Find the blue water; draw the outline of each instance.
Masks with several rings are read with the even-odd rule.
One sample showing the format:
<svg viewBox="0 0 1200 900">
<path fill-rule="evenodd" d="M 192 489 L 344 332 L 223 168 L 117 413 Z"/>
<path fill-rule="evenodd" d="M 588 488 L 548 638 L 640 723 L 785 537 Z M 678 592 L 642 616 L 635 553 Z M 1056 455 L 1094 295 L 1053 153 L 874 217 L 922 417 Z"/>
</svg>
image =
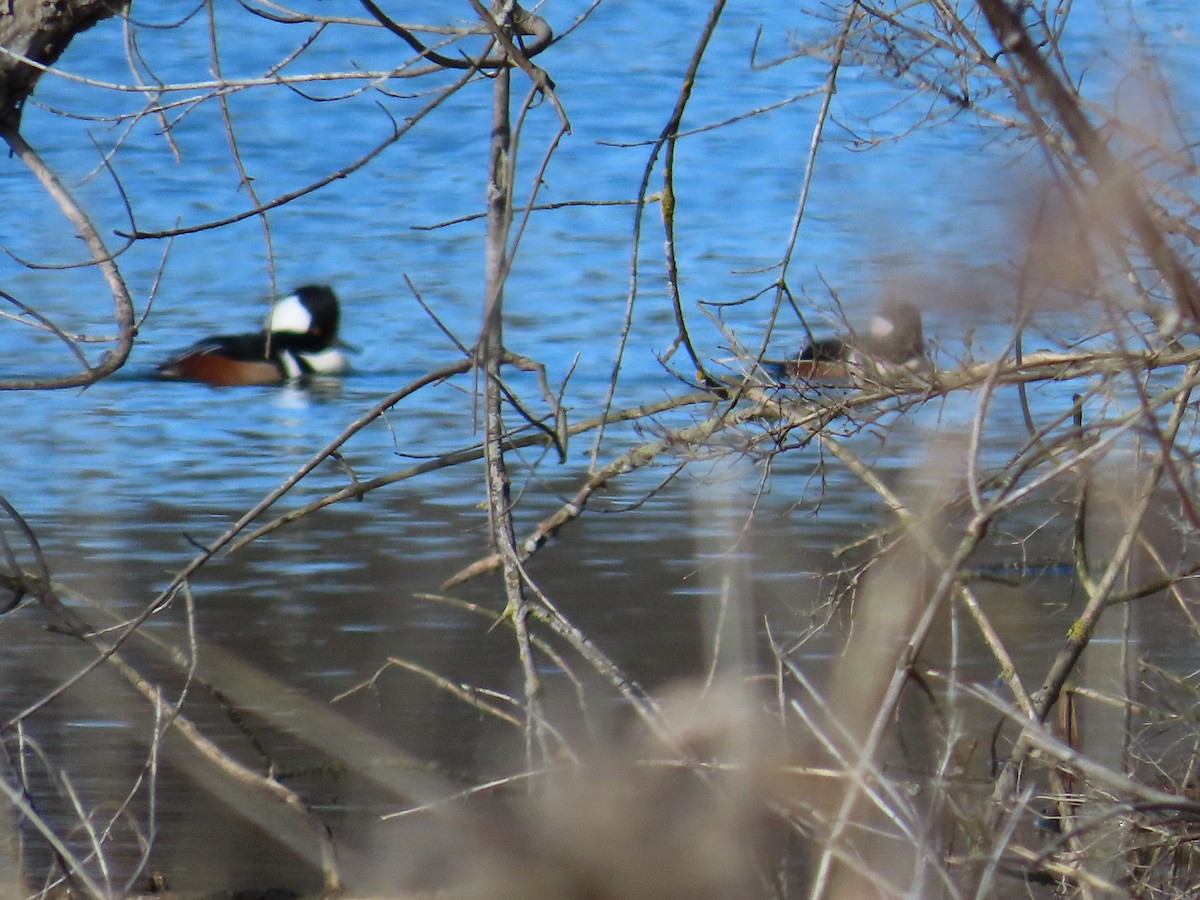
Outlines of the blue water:
<svg viewBox="0 0 1200 900">
<path fill-rule="evenodd" d="M 117 260 L 145 320 L 125 370 L 86 391 L 1 394 L 0 491 L 34 526 L 58 578 L 124 610 L 140 608 L 191 556 L 376 400 L 459 353 L 416 303 L 406 278 L 461 343 L 473 342 L 481 317 L 484 183 L 490 123 L 491 83 L 476 78 L 359 171 L 269 213 L 269 244 L 261 220 L 129 246 Z M 1035 150 L 969 114 L 946 116 L 893 142 L 930 112 L 927 95 L 897 107 L 905 88 L 848 59 L 842 70 L 788 282 L 816 328 L 836 329 L 835 296 L 851 316 L 867 314 L 883 293 L 910 294 L 926 309 L 929 336 L 952 357 L 972 330 L 979 356 L 1002 341 L 1014 305 L 1003 273 L 1021 245 L 1015 229 L 1039 164 Z M 478 661 L 475 624 L 411 599 L 486 551 L 477 464 L 402 483 L 319 514 L 232 559 L 214 561 L 198 586 L 205 639 L 252 647 L 263 665 L 327 698 L 360 681 L 397 648 L 437 648 L 431 668 L 471 658 L 479 681 L 507 672 L 511 659 Z M 680 140 L 675 170 L 677 250 L 691 333 L 704 359 L 729 360 L 725 338 L 696 306 L 756 296 L 774 280 L 795 213 L 825 66 L 808 56 L 753 70 L 749 51 L 761 27 L 760 58 L 778 58 L 832 33 L 788 3 L 729 4 L 706 55 L 683 123 L 685 132 L 774 108 Z M 107 87 L 131 84 L 123 22 L 107 21 L 76 40 L 58 67 L 99 86 L 47 75 L 25 113 L 23 131 L 108 236 L 130 227 L 122 190 L 144 232 L 236 216 L 249 206 L 212 88 L 213 62 L 204 13 L 160 30 L 181 12 L 139 2 L 133 15 L 139 62 L 160 81 L 188 83 L 161 118 L 144 115 L 146 95 Z M 536 561 L 535 571 L 607 635 L 610 652 L 649 682 L 690 669 L 702 653 L 694 619 L 710 533 L 688 510 L 719 472 L 694 473 L 633 513 L 599 514 L 636 501 L 668 474 L 664 468 L 611 485 L 611 498 Z M 536 59 L 554 79 L 572 129 L 550 156 L 536 202 L 633 201 L 653 141 L 667 120 L 707 9 L 680 2 L 602 3 L 578 30 Z M 544 363 L 577 419 L 593 414 L 608 385 L 631 284 L 633 206 L 562 206 L 530 216 L 506 289 L 506 344 Z M 240 158 L 263 202 L 325 177 L 372 150 L 452 77 L 370 83 L 358 77 L 300 87 L 252 86 L 226 95 Z M 357 347 L 353 372 L 334 388 L 215 389 L 148 379 L 157 359 L 207 333 L 256 329 L 274 295 L 304 282 L 330 283 L 343 299 L 343 337 Z M 1188 1 L 1135 3 L 1148 47 L 1182 115 L 1176 123 L 1127 67 L 1139 57 L 1124 27 L 1126 3 L 1075 4 L 1066 52 L 1096 102 L 1130 110 L 1145 128 L 1181 127 L 1195 137 L 1197 31 Z M 82 261 L 83 246 L 17 160 L 0 161 L 0 286 L 74 333 L 111 334 L 111 299 L 94 268 L 28 269 L 19 260 L 57 267 Z M 817 553 L 856 538 L 879 516 L 878 500 L 842 470 L 814 485 L 815 450 L 778 465 L 761 513 L 772 526 L 759 560 L 764 594 L 787 593 L 787 577 L 817 571 L 787 547 L 792 540 Z M 351 440 L 343 454 L 360 480 L 408 466 L 417 457 L 477 443 L 470 378 L 423 390 Z M 659 361 L 675 334 L 665 287 L 659 207 L 651 203 L 642 224 L 636 304 L 615 405 L 654 401 L 685 389 Z M 311 26 L 274 24 L 231 3 L 216 3 L 221 71 L 227 79 L 259 76 L 310 37 Z M 387 72 L 410 54 L 383 30 L 329 26 L 285 72 Z M 898 477 L 942 429 L 952 433 L 970 420 L 972 397 L 926 406 L 880 444 L 866 436 L 858 449 Z M 72 362 L 59 340 L 12 321 L 0 321 L 0 378 L 65 372 Z M 529 481 L 518 464 L 526 530 L 579 487 L 587 469 L 590 435 L 573 442 L 565 468 L 545 463 Z M 518 148 L 517 203 L 524 203 L 559 123 L 548 102 L 529 110 Z M 756 349 L 768 327 L 770 294 L 719 313 L 744 344 Z M 804 331 L 785 307 L 769 343 L 773 355 L 793 353 Z M 346 473 L 327 462 L 296 493 L 308 500 L 346 484 Z M 638 434 L 627 426 L 609 431 L 599 462 L 623 452 Z M 1048 409 L 1062 409 L 1074 388 L 1048 384 L 1033 394 Z M 585 6 L 548 4 L 540 10 L 560 32 Z M 1043 322 L 1053 335 L 1090 329 L 1077 311 Z M 363 17 L 356 2 L 300 4 L 326 15 Z M 531 375 L 510 376 L 534 409 L 545 409 Z M 996 432 L 1020 428 L 1014 407 L 998 403 Z M 390 709 L 387 728 L 429 727 Z M 738 491 L 748 505 L 758 473 L 746 469 Z M 668 363 L 687 378 L 691 367 L 678 352 Z M 662 188 L 661 157 L 648 189 Z M 867 153 L 853 136 L 882 141 Z M 115 147 L 110 174 L 99 163 Z"/>
</svg>

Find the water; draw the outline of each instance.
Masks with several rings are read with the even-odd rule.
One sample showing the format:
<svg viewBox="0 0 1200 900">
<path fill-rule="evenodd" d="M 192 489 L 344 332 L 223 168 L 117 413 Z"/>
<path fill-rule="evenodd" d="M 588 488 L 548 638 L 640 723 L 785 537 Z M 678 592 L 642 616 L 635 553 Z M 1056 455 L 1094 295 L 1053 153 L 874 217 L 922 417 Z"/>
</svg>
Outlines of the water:
<svg viewBox="0 0 1200 900">
<path fill-rule="evenodd" d="M 0 395 L 8 439 L 0 444 L 0 490 L 33 527 L 54 577 L 102 607 L 74 604 L 92 621 L 135 616 L 190 558 L 379 398 L 459 354 L 414 300 L 406 276 L 457 339 L 470 345 L 479 329 L 483 236 L 482 208 L 491 91 L 483 80 L 456 94 L 358 172 L 270 213 L 270 244 L 258 220 L 131 246 L 118 261 L 146 318 L 127 368 L 87 391 Z M 830 556 L 880 523 L 880 502 L 856 479 L 809 447 L 781 456 L 764 482 L 762 467 L 699 462 L 656 493 L 676 459 L 615 481 L 529 565 L 536 582 L 635 680 L 652 688 L 705 670 L 712 646 L 707 607 L 732 571 L 755 631 L 769 617 L 781 644 L 803 641 L 814 666 L 828 665 L 842 629 L 810 638 L 843 562 Z M 519 690 L 511 638 L 489 625 L 504 605 L 495 579 L 477 579 L 454 593 L 490 611 L 483 616 L 429 597 L 447 577 L 487 552 L 479 463 L 469 463 L 396 484 L 305 518 L 233 555 L 214 558 L 191 583 L 196 635 L 320 704 L 366 683 L 393 656 L 465 684 Z M 1031 161 L 961 120 L 858 154 L 831 124 L 790 276 L 818 324 L 833 327 L 829 284 L 852 315 L 870 311 L 879 292 L 899 286 L 922 294 L 932 337 L 955 354 L 968 327 L 976 330 L 981 355 L 1003 338 L 1009 304 L 996 294 L 994 272 L 1006 263 L 1014 191 Z M 684 128 L 697 128 L 798 96 L 803 99 L 680 142 L 676 178 L 681 290 L 704 358 L 728 358 L 724 338 L 694 308 L 751 296 L 769 286 L 791 225 L 824 68 L 807 58 L 753 72 L 747 62 L 757 28 L 768 57 L 816 36 L 813 23 L 787 3 L 727 9 L 701 70 Z M 64 118 L 52 109 L 90 116 L 129 115 L 146 98 L 47 76 L 25 114 L 24 135 L 79 195 L 105 235 L 130 226 L 114 177 L 129 198 L 137 227 L 150 231 L 220 219 L 248 208 L 211 86 L 213 62 L 202 16 L 160 32 L 160 9 L 138 8 L 137 44 L 145 66 L 163 81 L 198 82 L 167 115 L 172 144 L 155 118 L 127 123 Z M 537 202 L 633 199 L 649 149 L 674 102 L 705 11 L 690 4 L 606 4 L 537 61 L 554 77 L 573 129 L 551 158 Z M 560 207 L 530 217 L 507 288 L 507 345 L 544 363 L 578 419 L 592 415 L 607 388 L 630 283 L 632 206 Z M 376 147 L 446 79 L 391 79 L 389 97 L 354 79 L 304 88 L 327 103 L 272 86 L 229 93 L 229 113 L 256 196 L 265 201 L 335 172 Z M 332 284 L 343 299 L 344 338 L 359 348 L 352 373 L 333 387 L 220 390 L 148 379 L 154 361 L 205 333 L 253 329 L 268 310 L 273 272 L 279 290 L 310 281 Z M 6 214 L 0 217 L 0 285 L 72 332 L 111 333 L 111 303 L 94 269 L 31 270 L 15 260 L 61 265 L 82 259 L 82 246 L 15 159 L 0 167 Z M 413 674 L 391 669 L 334 706 L 351 721 L 453 774 L 511 771 L 520 740 Z M 157 849 L 150 864 L 180 890 L 278 884 L 311 887 L 285 852 L 238 824 L 178 770 L 168 772 L 156 800 Z M 361 880 L 404 832 L 376 821 L 403 801 L 349 776 L 306 772 L 314 754 L 278 711 L 240 723 L 198 690 L 186 711 L 252 767 L 266 765 L 250 734 L 264 733 L 272 761 L 331 820 Z M 145 757 L 146 707 L 99 673 L 31 720 L 30 729 L 89 804 L 106 809 L 129 791 Z M 479 441 L 470 379 L 421 390 L 351 439 L 341 452 L 354 477 L 365 480 Z M 658 400 L 682 389 L 659 362 L 675 331 L 664 290 L 658 208 L 650 208 L 642 234 L 638 297 L 615 406 Z M 30 604 L 0 620 L 6 662 L 0 692 L 6 720 L 90 659 L 83 647 L 42 629 L 44 617 Z M 971 420 L 973 398 L 950 398 L 849 443 L 896 483 L 940 477 L 918 466 Z M 221 69 L 227 78 L 259 75 L 311 34 L 218 3 Z M 516 467 L 521 536 L 581 486 L 593 438 L 576 437 L 561 468 L 527 450 Z M 387 71 L 408 56 L 382 31 L 328 27 L 287 71 Z M 1181 108 L 1195 109 L 1194 35 L 1185 3 L 1143 3 L 1143 20 Z M 847 64 L 833 110 L 838 122 L 858 127 L 867 108 L 879 132 L 901 132 L 921 115 L 863 68 Z M 60 68 L 104 83 L 130 83 L 121 23 L 107 22 L 75 41 Z M 71 361 L 58 340 L 0 321 L 0 376 L 61 372 Z M 1044 622 L 1069 622 L 1066 581 L 1048 576 L 996 613 L 1011 634 L 1045 635 Z M 1121 49 L 1108 46 L 1102 11 L 1076 9 L 1071 52 L 1089 60 L 1099 96 L 1120 79 Z M 545 102 L 531 112 L 519 149 L 519 203 L 559 123 Z M 991 420 L 987 459 L 999 462 L 1023 440 L 1012 393 L 1003 392 Z M 757 347 L 768 323 L 769 296 L 720 313 L 746 344 Z M 280 505 L 287 510 L 348 484 L 347 471 L 326 461 Z M 771 338 L 772 354 L 793 353 L 804 332 L 786 311 Z M 186 643 L 182 599 L 146 631 Z M 601 465 L 647 434 L 613 426 L 598 453 Z M 1074 386 L 1046 385 L 1034 392 L 1039 411 L 1065 409 Z M 965 647 L 965 667 L 987 681 L 996 669 L 982 646 Z M 513 372 L 511 382 L 535 410 L 545 410 L 532 376 Z M 1031 555 L 1061 561 L 1065 545 L 1057 529 Z M 582 8 L 550 5 L 541 10 L 560 31 Z M 320 3 L 321 14 L 362 16 L 357 3 Z M 89 135 L 105 150 L 121 144 L 108 174 Z M 664 418 L 677 426 L 704 414 L 697 409 Z M 6 524 L 24 566 L 33 557 Z M 142 664 L 156 666 L 149 651 L 129 648 Z M 669 363 L 691 376 L 679 353 Z"/>
</svg>

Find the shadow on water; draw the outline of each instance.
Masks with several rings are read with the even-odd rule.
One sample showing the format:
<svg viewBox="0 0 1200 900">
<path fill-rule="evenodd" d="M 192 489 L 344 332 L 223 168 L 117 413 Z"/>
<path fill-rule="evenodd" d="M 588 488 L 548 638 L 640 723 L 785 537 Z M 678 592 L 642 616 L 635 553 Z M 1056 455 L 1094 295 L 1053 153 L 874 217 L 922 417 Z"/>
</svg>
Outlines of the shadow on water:
<svg viewBox="0 0 1200 900">
<path fill-rule="evenodd" d="M 381 891 L 438 860 L 461 826 L 453 814 L 381 819 L 410 805 L 402 789 L 387 789 L 370 767 L 398 766 L 462 788 L 522 769 L 521 736 L 512 726 L 479 711 L 431 679 L 487 694 L 502 710 L 519 708 L 520 672 L 508 628 L 496 625 L 504 600 L 495 578 L 475 579 L 452 593 L 457 604 L 438 599 L 440 582 L 481 553 L 485 515 L 472 503 L 473 477 L 440 477 L 440 490 L 391 489 L 308 516 L 234 554 L 213 559 L 190 584 L 191 616 L 203 677 L 187 687 L 186 713 L 208 736 L 254 771 L 268 772 L 299 791 L 333 829 L 351 885 Z M 835 664 L 843 639 L 852 632 L 861 554 L 835 555 L 876 524 L 877 509 L 863 492 L 840 497 L 837 484 L 825 482 L 824 514 L 807 498 L 814 459 L 780 462 L 766 494 L 757 498 L 754 477 L 682 478 L 631 510 L 656 479 L 634 477 L 595 505 L 530 562 L 528 571 L 550 599 L 634 680 L 654 692 L 682 677 L 704 676 L 715 654 L 728 654 L 739 630 L 753 637 L 739 652 L 767 660 L 767 638 L 818 680 Z M 154 848 L 147 870 L 161 872 L 177 888 L 212 889 L 263 883 L 312 890 L 312 873 L 297 873 L 294 857 L 249 825 L 238 825 L 193 767 L 166 753 L 152 801 L 143 794 L 117 825 L 107 854 L 115 872 L 138 858 L 134 827 L 153 825 Z M 78 512 L 44 535 L 48 562 L 58 579 L 96 603 L 77 606 L 93 622 L 133 617 L 192 552 L 191 540 L 210 534 L 240 511 L 215 497 L 210 508 L 161 501 L 123 505 L 120 516 Z M 120 801 L 142 773 L 154 724 L 148 707 L 102 667 L 28 723 L 28 734 L 63 771 L 86 773 L 72 787 L 97 816 Z M 981 592 L 999 627 L 1038 666 L 1069 622 L 1074 601 L 1062 569 L 1032 567 L 995 572 Z M 6 720 L 92 659 L 90 652 L 68 636 L 47 632 L 38 605 L 26 604 L 0 621 L 7 673 L 0 683 L 0 713 Z M 329 757 L 327 737 L 310 744 L 300 700 L 331 708 L 345 722 L 344 742 L 382 740 L 398 758 L 360 767 Z M 207 689 L 203 668 L 221 659 L 268 675 L 276 686 L 251 701 Z M 998 672 L 985 647 L 969 638 L 951 648 L 939 637 L 926 649 L 926 662 L 954 657 L 964 679 L 990 685 Z M 191 642 L 188 609 L 182 597 L 143 628 L 144 639 L 186 648 Z M 186 683 L 138 638 L 122 652 L 178 695 Z M 575 489 L 575 479 L 555 474 L 538 481 L 531 505 L 544 515 Z M 978 748 L 969 767 L 986 779 L 990 719 L 972 726 Z M 900 740 L 920 744 L 930 711 L 918 700 Z M 549 662 L 543 672 L 551 695 L 575 690 Z M 625 715 L 601 700 L 593 713 L 621 733 Z M 41 811 L 67 823 L 78 816 L 58 793 L 62 807 Z"/>
<path fill-rule="evenodd" d="M 495 626 L 504 602 L 493 579 L 478 579 L 454 595 L 479 607 L 478 613 L 418 594 L 436 594 L 442 580 L 481 552 L 484 518 L 465 495 L 450 503 L 448 489 L 429 499 L 407 489 L 311 515 L 232 556 L 215 558 L 189 585 L 201 663 L 219 650 L 321 705 L 360 686 L 391 659 L 408 661 L 453 683 L 517 692 L 519 672 L 508 632 Z M 649 685 L 695 670 L 701 654 L 694 603 L 679 592 L 679 568 L 688 564 L 690 540 L 670 529 L 655 537 L 653 523 L 639 519 L 635 535 L 626 516 L 598 517 L 576 529 L 530 566 L 531 573 L 622 666 Z M 81 511 L 42 536 L 48 563 L 56 578 L 88 598 L 74 605 L 93 624 L 133 617 L 193 551 L 193 541 L 239 511 L 157 502 L 98 518 Z M 378 823 L 379 815 L 404 807 L 404 798 L 329 762 L 303 740 L 304 727 L 282 729 L 279 717 L 300 714 L 277 708 L 265 716 L 198 683 L 188 688 L 186 713 L 206 734 L 255 771 L 272 771 L 326 815 L 349 859 L 374 860 L 406 832 L 407 824 Z M 447 779 L 462 786 L 506 772 L 520 755 L 520 736 L 474 711 L 418 674 L 393 667 L 333 706 L 335 711 Z M 27 734 L 62 771 L 87 773 L 73 785 L 84 804 L 100 815 L 137 781 L 153 728 L 145 704 L 102 667 L 27 724 Z M 166 872 L 173 887 L 215 888 L 268 882 L 293 884 L 295 862 L 263 836 L 230 827 L 228 814 L 205 789 L 173 767 L 169 753 L 155 793 L 155 849 L 149 869 Z M 94 659 L 90 651 L 68 636 L 48 632 L 38 605 L 27 603 L 0 621 L 8 674 L 0 682 L 0 713 L 6 720 Z M 141 629 L 146 638 L 186 649 L 192 639 L 181 598 Z M 123 650 L 132 662 L 182 692 L 184 682 L 137 638 Z M 109 861 L 117 873 L 136 858 L 137 843 L 118 829 Z M 68 804 L 41 813 L 70 823 L 76 814 Z M 312 886 L 307 872 L 295 886 Z"/>
</svg>

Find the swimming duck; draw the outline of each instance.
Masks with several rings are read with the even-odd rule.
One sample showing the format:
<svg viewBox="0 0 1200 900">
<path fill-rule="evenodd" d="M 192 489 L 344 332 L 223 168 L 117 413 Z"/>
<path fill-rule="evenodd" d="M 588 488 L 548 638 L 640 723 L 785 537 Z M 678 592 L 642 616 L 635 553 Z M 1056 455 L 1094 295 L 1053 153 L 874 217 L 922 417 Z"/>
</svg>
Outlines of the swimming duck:
<svg viewBox="0 0 1200 900">
<path fill-rule="evenodd" d="M 844 337 L 814 339 L 804 347 L 797 358 L 783 363 L 782 372 L 789 377 L 810 380 L 838 379 L 858 375 L 879 375 L 926 372 L 932 367 L 926 354 L 920 311 L 913 305 L 904 301 L 887 301 L 871 319 L 865 331 Z"/>
<path fill-rule="evenodd" d="M 348 363 L 336 344 L 340 309 L 332 288 L 322 285 L 305 285 L 275 303 L 263 329 L 256 333 L 212 336 L 201 340 L 156 366 L 155 375 L 161 378 L 204 382 L 213 385 L 275 385 L 311 376 L 336 375 L 346 371 Z"/>
</svg>

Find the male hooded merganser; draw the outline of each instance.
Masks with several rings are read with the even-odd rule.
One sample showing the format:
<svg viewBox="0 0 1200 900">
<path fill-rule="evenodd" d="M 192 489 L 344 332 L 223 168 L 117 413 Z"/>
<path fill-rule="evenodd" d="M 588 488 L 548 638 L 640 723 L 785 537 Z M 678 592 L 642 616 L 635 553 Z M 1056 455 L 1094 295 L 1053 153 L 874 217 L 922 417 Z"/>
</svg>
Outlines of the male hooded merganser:
<svg viewBox="0 0 1200 900">
<path fill-rule="evenodd" d="M 157 366 L 154 373 L 160 378 L 198 381 L 216 385 L 274 385 L 310 376 L 342 374 L 347 368 L 345 357 L 336 347 L 339 318 L 338 300 L 328 286 L 306 285 L 274 303 L 264 328 L 258 333 L 213 336 L 201 340 Z"/>
<path fill-rule="evenodd" d="M 920 311 L 910 303 L 901 301 L 887 301 L 872 318 L 866 331 L 848 336 L 813 340 L 803 348 L 798 357 L 783 364 L 783 373 L 790 377 L 817 380 L 843 378 L 850 376 L 893 375 L 905 372 L 924 373 L 931 368 L 925 349 Z"/>
</svg>

